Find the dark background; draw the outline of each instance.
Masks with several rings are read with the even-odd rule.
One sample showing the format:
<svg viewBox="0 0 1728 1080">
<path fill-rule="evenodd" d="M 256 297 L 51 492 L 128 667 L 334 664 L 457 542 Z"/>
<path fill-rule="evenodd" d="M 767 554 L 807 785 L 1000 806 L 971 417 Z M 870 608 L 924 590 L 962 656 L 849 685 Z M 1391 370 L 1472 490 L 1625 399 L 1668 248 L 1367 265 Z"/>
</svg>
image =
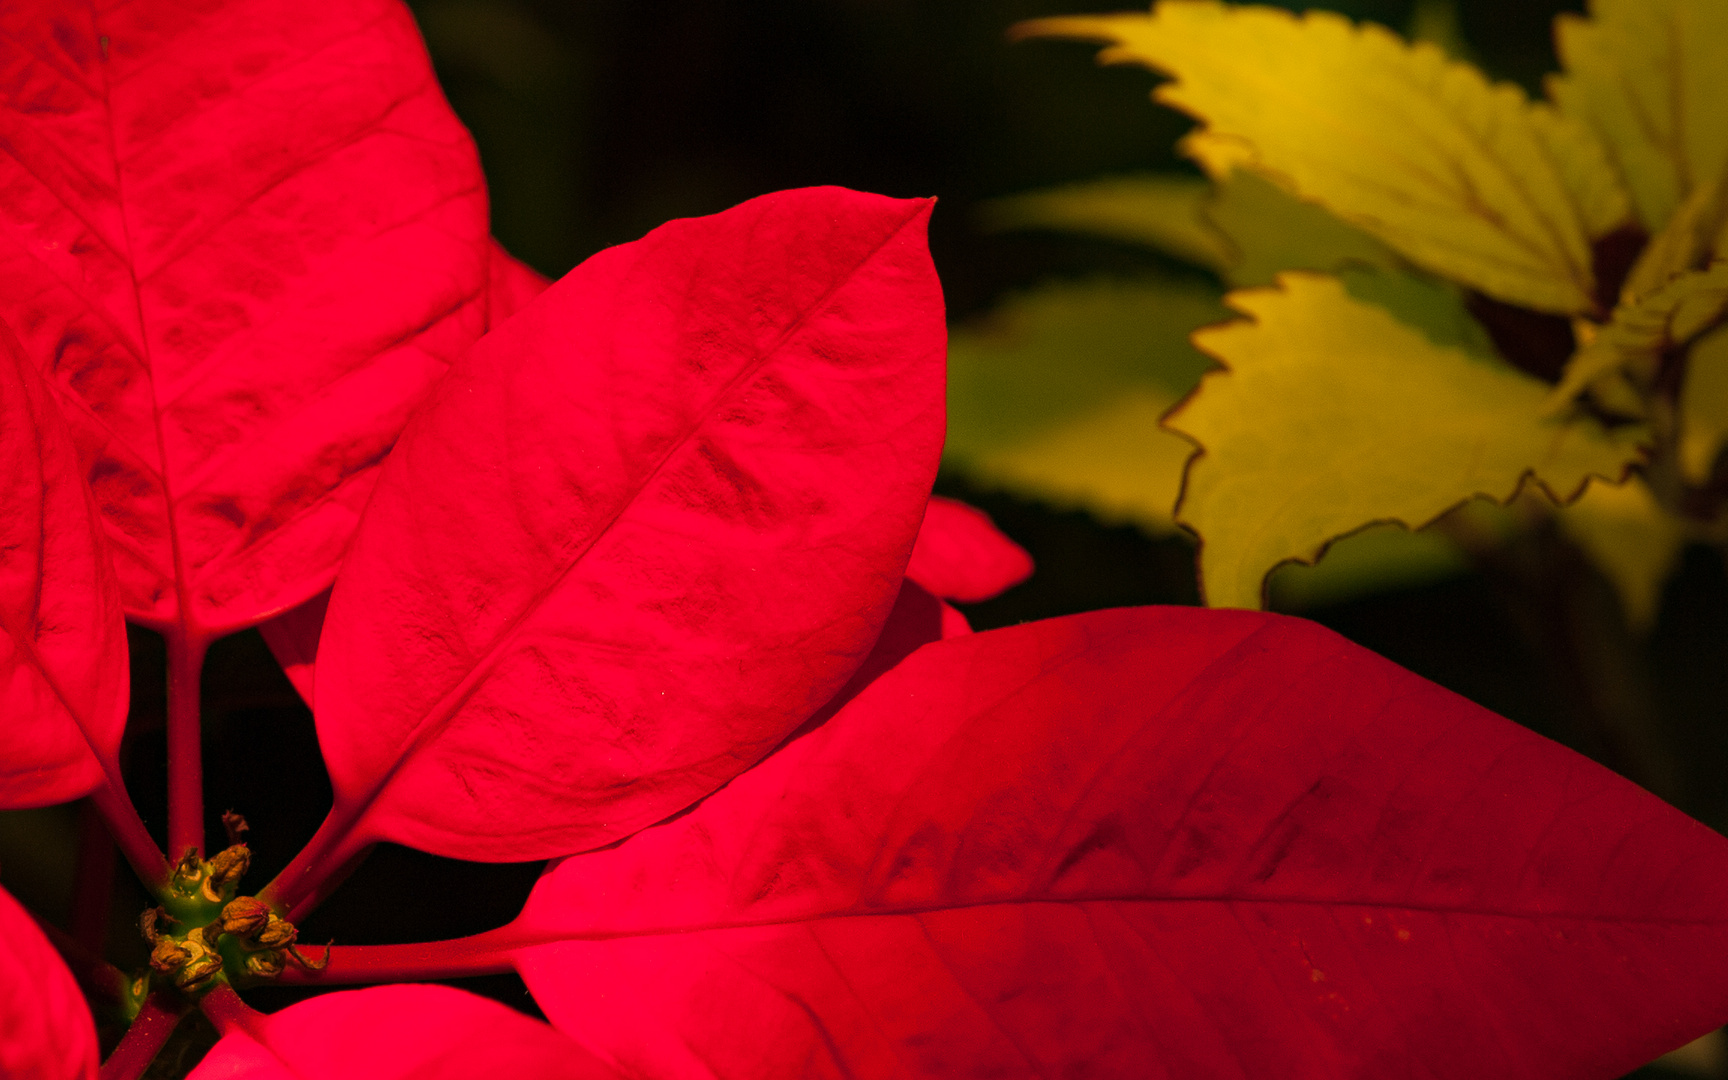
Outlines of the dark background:
<svg viewBox="0 0 1728 1080">
<path fill-rule="evenodd" d="M 495 233 L 510 250 L 553 277 L 602 247 L 634 239 L 668 218 L 712 213 L 773 189 L 831 183 L 898 196 L 938 196 L 930 240 L 953 320 L 980 314 L 1007 291 L 1053 277 L 1172 268 L 1146 253 L 1099 242 L 986 233 L 975 226 L 975 207 L 989 197 L 1107 173 L 1186 168 L 1171 149 L 1190 122 L 1147 101 L 1156 77 L 1137 67 L 1098 68 L 1086 44 L 1005 41 L 1005 29 L 1020 18 L 1111 9 L 1078 0 L 432 0 L 414 4 L 451 102 L 475 134 L 492 188 Z M 255 889 L 310 837 L 330 801 L 310 719 L 254 632 L 217 644 L 205 672 L 207 802 L 212 815 L 231 807 L 251 819 Z M 1560 693 L 1493 580 L 1480 575 L 1307 613 L 1353 639 L 1497 711 L 1564 741 L 1569 734 Z M 979 629 L 1122 604 L 1195 603 L 1192 547 L 977 490 L 945 475 L 937 489 L 984 506 L 1038 561 L 1033 581 L 967 612 Z M 1727 817 L 1728 591 L 1716 552 L 1691 552 L 1642 657 L 1683 774 L 1674 799 L 1719 829 Z M 359 944 L 438 939 L 491 929 L 515 916 L 539 865 L 483 866 L 451 862 L 384 845 L 304 928 L 303 940 Z M 1553 61 L 1548 24 L 1554 12 L 1582 7 L 1540 0 L 1461 0 L 1455 11 L 1474 58 L 1492 74 L 1537 89 Z M 77 832 L 73 814 L 54 810 L 0 816 L 0 883 L 52 917 L 69 907 L 70 869 L 61 856 Z M 132 789 L 147 822 L 164 820 L 163 649 L 153 634 L 134 630 Z M 1413 13 L 1412 0 L 1348 0 L 1323 6 L 1405 30 Z M 141 890 L 116 902 L 109 953 L 145 953 L 128 924 L 145 905 Z M 462 984 L 533 1013 L 520 980 L 499 976 Z M 268 1011 L 301 996 L 290 990 L 253 990 L 247 996 Z"/>
</svg>

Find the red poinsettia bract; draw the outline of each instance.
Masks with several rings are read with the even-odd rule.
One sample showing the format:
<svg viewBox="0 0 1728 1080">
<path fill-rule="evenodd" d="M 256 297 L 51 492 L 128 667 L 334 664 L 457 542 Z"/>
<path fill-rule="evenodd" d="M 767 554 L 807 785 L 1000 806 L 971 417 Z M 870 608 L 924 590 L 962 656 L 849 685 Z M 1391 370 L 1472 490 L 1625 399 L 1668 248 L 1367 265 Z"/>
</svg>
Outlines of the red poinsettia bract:
<svg viewBox="0 0 1728 1080">
<path fill-rule="evenodd" d="M 979 600 L 1026 576 L 1030 561 L 974 510 L 929 496 L 943 434 L 943 310 L 922 233 L 932 205 L 829 188 L 779 192 L 603 252 L 550 286 L 490 242 L 474 148 L 440 96 L 409 15 L 395 0 L 312 6 L 269 0 L 151 0 L 75 5 L 38 0 L 0 9 L 0 625 L 0 808 L 90 798 L 163 909 L 143 920 L 157 944 L 150 972 L 121 974 L 0 892 L 0 1074 L 56 1080 L 96 1075 L 96 1031 L 82 995 L 136 1017 L 101 1074 L 134 1078 L 194 1003 L 224 1035 L 193 1075 L 204 1078 L 1002 1076 L 1611 1077 L 1728 1019 L 1728 842 L 1600 768 L 1299 619 L 1183 609 L 1110 610 L 973 635 L 945 599 Z M 256 624 L 312 706 L 336 801 L 310 846 L 253 901 L 240 895 L 244 844 L 204 860 L 196 685 L 211 639 Z M 291 928 L 380 840 L 467 860 L 553 859 L 516 920 L 474 938 L 414 945 L 298 947 Z M 162 632 L 170 651 L 170 807 L 165 858 L 126 797 L 118 756 L 127 699 L 124 618 Z M 519 970 L 551 1024 L 451 988 L 417 982 Z M 342 989 L 265 1016 L 243 1003 L 246 987 L 273 979 Z"/>
</svg>

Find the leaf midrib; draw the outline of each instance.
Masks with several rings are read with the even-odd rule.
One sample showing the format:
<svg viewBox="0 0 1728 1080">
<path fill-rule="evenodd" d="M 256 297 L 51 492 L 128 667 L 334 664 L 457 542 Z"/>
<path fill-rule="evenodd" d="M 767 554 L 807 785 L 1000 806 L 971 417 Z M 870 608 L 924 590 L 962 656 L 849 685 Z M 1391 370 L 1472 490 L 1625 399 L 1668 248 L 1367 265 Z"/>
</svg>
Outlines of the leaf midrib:
<svg viewBox="0 0 1728 1080">
<path fill-rule="evenodd" d="M 1069 897 L 1010 897 L 951 903 L 905 904 L 879 908 L 824 911 L 770 918 L 744 919 L 583 933 L 518 928 L 513 924 L 493 933 L 512 938 L 509 947 L 514 950 L 571 942 L 603 941 L 801 925 L 818 921 L 883 917 L 909 917 L 986 908 L 1044 905 L 1059 907 L 1088 904 L 1216 904 L 1230 906 L 1276 907 L 1281 906 L 1419 913 L 1489 919 L 1499 918 L 1540 922 L 1558 921 L 1636 927 L 1728 927 L 1728 915 L 1712 918 L 1669 918 L 1654 916 L 1621 916 L 1563 911 L 1550 912 L 1510 910 L 1487 907 L 1295 896 L 1275 897 L 1239 896 L 1222 893 L 1199 893 L 1184 895 L 1143 895 L 1102 893 Z M 630 897 L 613 897 L 617 907 L 628 906 Z"/>
<path fill-rule="evenodd" d="M 350 829 L 360 824 L 411 757 L 441 732 L 485 681 L 486 676 L 531 619 L 612 527 L 634 506 L 642 493 L 657 479 L 667 463 L 681 451 L 740 386 L 746 385 L 866 266 L 925 209 L 921 201 L 901 221 L 782 331 L 778 338 L 715 393 L 684 432 L 672 442 L 613 513 L 521 609 L 499 633 L 464 676 L 412 725 L 382 773 L 356 798 L 347 800 Z"/>
</svg>

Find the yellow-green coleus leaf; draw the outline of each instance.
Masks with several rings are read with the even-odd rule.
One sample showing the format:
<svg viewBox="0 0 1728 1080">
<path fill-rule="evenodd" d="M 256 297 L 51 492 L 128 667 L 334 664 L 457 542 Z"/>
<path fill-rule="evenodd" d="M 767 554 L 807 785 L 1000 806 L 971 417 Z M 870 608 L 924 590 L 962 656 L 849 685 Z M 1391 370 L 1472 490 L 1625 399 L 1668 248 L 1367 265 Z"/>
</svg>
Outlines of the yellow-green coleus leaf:
<svg viewBox="0 0 1728 1080">
<path fill-rule="evenodd" d="M 1297 273 L 1281 275 L 1277 287 L 1233 292 L 1226 301 L 1249 318 L 1197 332 L 1194 343 L 1224 364 L 1164 423 L 1203 447 L 1188 469 L 1178 520 L 1200 534 L 1202 590 L 1212 606 L 1260 607 L 1266 574 L 1285 560 L 1313 561 L 1328 541 L 1377 521 L 1398 521 L 1415 528 L 1477 494 L 1506 502 L 1531 476 L 1558 500 L 1569 501 L 1593 474 L 1617 480 L 1640 458 L 1641 429 L 1608 430 L 1585 416 L 1546 416 L 1547 386 L 1472 346 L 1469 339 L 1426 333 L 1376 303 L 1356 298 L 1337 277 Z"/>
<path fill-rule="evenodd" d="M 1547 312 L 1582 313 L 1594 310 L 1590 241 L 1628 220 L 1631 209 L 1615 172 L 1591 130 L 1506 84 L 1490 84 L 1477 70 L 1422 42 L 1411 46 L 1386 29 L 1315 10 L 1299 17 L 1277 8 L 1228 6 L 1211 0 L 1160 0 L 1150 14 L 1061 17 L 1022 23 L 1019 33 L 1107 41 L 1101 62 L 1137 62 L 1172 76 L 1153 96 L 1204 121 L 1206 140 L 1195 145 L 1217 158 L 1221 146 L 1235 144 L 1233 157 L 1379 237 L 1411 262 L 1512 304 Z"/>
<path fill-rule="evenodd" d="M 943 463 L 978 484 L 1002 488 L 1062 507 L 1086 509 L 1103 520 L 1138 524 L 1152 533 L 1169 532 L 1184 465 L 1194 447 L 1158 426 L 1159 416 L 1190 390 L 1210 363 L 1187 340 L 1193 329 L 1229 317 L 1216 289 L 1202 283 L 1155 279 L 1051 284 L 1006 300 L 986 322 L 955 329 L 950 338 L 948 436 Z"/>
<path fill-rule="evenodd" d="M 1588 388 L 1604 409 L 1642 416 L 1644 405 L 1632 380 L 1647 387 L 1658 371 L 1662 354 L 1689 342 L 1728 315 L 1728 207 L 1728 173 L 1706 187 L 1695 190 L 1683 200 L 1643 250 L 1629 272 L 1609 321 L 1601 326 L 1581 320 L 1576 325 L 1580 346 L 1569 360 L 1551 400 L 1556 411 L 1570 407 L 1572 399 Z"/>
<path fill-rule="evenodd" d="M 1334 270 L 1351 263 L 1392 268 L 1402 265 L 1397 256 L 1373 237 L 1247 170 L 1223 167 L 1214 181 L 1169 174 L 1141 174 L 1080 182 L 993 200 L 983 208 L 986 226 L 1008 229 L 1038 228 L 1099 237 L 1148 247 L 1214 272 L 1231 287 L 1269 284 L 1278 270 Z"/>
<path fill-rule="evenodd" d="M 1353 264 L 1394 270 L 1404 264 L 1392 251 L 1369 234 L 1341 220 L 1318 205 L 1302 201 L 1264 177 L 1245 169 L 1231 169 L 1216 177 L 1216 192 L 1203 208 L 1203 217 L 1228 239 L 1235 256 L 1222 276 L 1233 288 L 1271 284 L 1278 272 L 1288 270 L 1334 271 Z"/>
<path fill-rule="evenodd" d="M 1443 533 L 1435 529 L 1412 531 L 1395 523 L 1378 523 L 1331 542 L 1315 564 L 1284 563 L 1266 581 L 1271 605 L 1278 611 L 1300 613 L 1370 595 L 1420 587 L 1468 572 L 1471 565 L 1467 554 Z"/>
<path fill-rule="evenodd" d="M 1557 17 L 1554 36 L 1565 73 L 1550 78 L 1548 91 L 1566 114 L 1585 120 L 1599 132 L 1630 193 L 1640 222 L 1650 234 L 1659 230 L 1692 191 L 1713 185 L 1728 167 L 1728 91 L 1728 0 L 1591 0 L 1588 18 L 1565 13 Z"/>
<path fill-rule="evenodd" d="M 1170 174 L 1145 174 L 1097 179 L 995 199 L 982 208 L 983 224 L 992 229 L 1045 229 L 1096 236 L 1146 246 L 1221 274 L 1237 257 L 1230 243 L 1203 213 L 1212 193 L 1210 184 L 1202 178 Z"/>
<path fill-rule="evenodd" d="M 1683 477 L 1690 483 L 1702 485 L 1709 481 L 1722 448 L 1728 444 L 1728 324 L 1704 334 L 1690 347 L 1679 399 L 1678 418 L 1679 424 L 1678 457 Z"/>
<path fill-rule="evenodd" d="M 1566 409 L 1572 399 L 1589 387 L 1595 390 L 1600 404 L 1612 410 L 1622 398 L 1635 408 L 1635 399 L 1609 396 L 1622 384 L 1616 377 L 1623 368 L 1646 382 L 1653 377 L 1662 352 L 1685 344 L 1720 321 L 1728 311 L 1728 259 L 1702 269 L 1681 272 L 1646 295 L 1624 299 L 1607 324 L 1593 331 L 1570 360 L 1550 397 L 1552 410 Z"/>
</svg>

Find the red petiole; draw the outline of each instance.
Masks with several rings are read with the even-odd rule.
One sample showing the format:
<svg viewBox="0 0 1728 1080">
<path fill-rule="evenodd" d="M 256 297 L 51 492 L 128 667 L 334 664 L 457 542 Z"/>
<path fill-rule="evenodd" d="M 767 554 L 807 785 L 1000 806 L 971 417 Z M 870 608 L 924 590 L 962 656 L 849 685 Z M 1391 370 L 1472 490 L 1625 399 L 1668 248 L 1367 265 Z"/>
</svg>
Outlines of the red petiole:
<svg viewBox="0 0 1728 1080">
<path fill-rule="evenodd" d="M 511 925 L 468 937 L 434 942 L 387 945 L 306 947 L 302 950 L 311 960 L 329 959 L 323 971 L 308 972 L 295 968 L 286 969 L 276 982 L 283 985 L 346 984 L 429 981 L 502 973 L 514 970 L 513 952 L 530 941 Z"/>
<path fill-rule="evenodd" d="M 142 1075 L 172 1034 L 187 1010 L 181 998 L 160 990 L 149 997 L 113 1052 L 100 1068 L 97 1080 L 135 1080 Z"/>
<path fill-rule="evenodd" d="M 179 626 L 166 633 L 168 660 L 168 774 L 169 778 L 168 851 L 176 859 L 190 848 L 204 854 L 200 704 L 200 683 L 203 660 L 211 639 L 207 633 L 189 626 Z"/>
</svg>

